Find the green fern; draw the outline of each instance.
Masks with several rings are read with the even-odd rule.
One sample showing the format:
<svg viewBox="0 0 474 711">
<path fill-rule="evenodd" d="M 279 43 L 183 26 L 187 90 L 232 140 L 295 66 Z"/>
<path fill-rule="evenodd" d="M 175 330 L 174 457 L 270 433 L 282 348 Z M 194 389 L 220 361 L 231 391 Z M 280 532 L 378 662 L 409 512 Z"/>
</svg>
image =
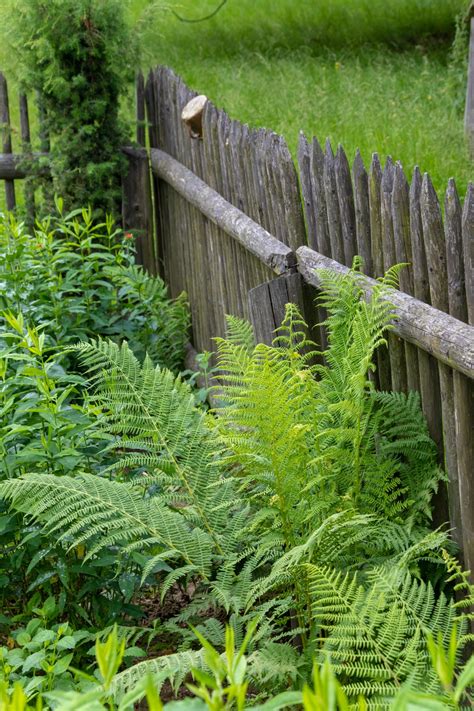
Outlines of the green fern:
<svg viewBox="0 0 474 711">
<path fill-rule="evenodd" d="M 431 665 L 425 633 L 440 634 L 447 644 L 455 622 L 454 608 L 444 595 L 436 596 L 430 584 L 414 579 L 405 570 L 380 568 L 371 571 L 369 587 L 361 584 L 359 575 L 342 572 L 326 566 L 307 565 L 307 570 L 313 602 L 313 616 L 319 627 L 322 647 L 322 655 L 329 657 L 339 678 L 343 680 L 346 693 L 355 700 L 360 694 L 368 697 L 380 707 L 388 706 L 388 700 L 404 685 L 431 692 L 440 691 L 438 678 Z"/>
<path fill-rule="evenodd" d="M 388 295 L 397 271 L 393 270 L 366 301 L 359 275 L 322 275 L 329 342 L 324 365 L 314 363 L 314 347 L 307 339 L 306 326 L 296 307 L 288 304 L 285 319 L 272 346 L 253 345 L 252 329 L 236 319 L 229 319 L 229 338 L 216 340 L 220 379 L 219 408 L 210 416 L 196 409 L 190 389 L 168 371 L 154 366 L 148 357 L 142 365 L 127 346 L 100 341 L 75 347 L 90 381 L 90 411 L 96 413 L 116 461 L 106 473 L 110 478 L 80 474 L 73 478 L 32 475 L 0 484 L 0 496 L 44 526 L 48 532 L 69 546 L 86 544 L 89 558 L 112 545 L 126 555 L 138 549 L 146 555 L 145 576 L 162 560 L 172 569 L 160 582 L 163 596 L 175 583 L 192 578 L 200 583 L 199 599 L 174 624 L 173 631 L 205 609 L 227 614 L 236 630 L 257 616 L 260 622 L 252 655 L 255 677 L 268 683 L 283 668 L 286 645 L 304 647 L 301 675 L 318 647 L 330 654 L 352 697 L 364 692 L 375 699 L 393 695 L 400 684 L 422 682 L 431 688 L 424 634 L 429 631 L 447 638 L 461 613 L 441 595 L 436 597 L 430 585 L 410 577 L 406 570 L 420 571 L 422 560 L 440 562 L 445 533 L 429 534 L 430 500 L 441 475 L 416 397 L 375 393 L 370 377 L 375 349 L 383 343 L 393 315 Z M 173 664 L 185 674 L 192 662 L 187 655 L 140 664 L 121 678 L 124 684 L 151 669 L 168 674 Z M 221 628 L 214 621 L 208 629 L 217 638 Z M 461 621 L 460 635 L 467 635 Z"/>
</svg>

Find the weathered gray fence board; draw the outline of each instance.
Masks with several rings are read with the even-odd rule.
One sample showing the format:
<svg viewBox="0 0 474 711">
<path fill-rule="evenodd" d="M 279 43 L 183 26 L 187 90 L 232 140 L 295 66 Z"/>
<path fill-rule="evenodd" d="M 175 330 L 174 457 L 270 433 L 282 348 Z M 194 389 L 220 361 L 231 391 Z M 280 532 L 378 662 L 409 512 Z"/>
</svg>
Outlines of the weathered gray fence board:
<svg viewBox="0 0 474 711">
<path fill-rule="evenodd" d="M 0 127 L 2 131 L 2 150 L 3 154 L 12 154 L 12 144 L 10 118 L 8 90 L 7 82 L 5 76 L 0 71 Z M 8 210 L 13 210 L 16 205 L 14 181 L 10 178 L 5 178 L 5 191 L 6 205 Z"/>
<path fill-rule="evenodd" d="M 353 259 L 357 252 L 354 200 L 350 170 L 349 165 L 344 149 L 339 144 L 334 161 L 334 169 L 339 207 L 339 211 L 344 253 L 344 265 L 351 267 Z"/>
<path fill-rule="evenodd" d="M 468 320 L 469 324 L 474 324 L 474 185 L 470 182 L 464 202 L 462 217 L 462 229 L 463 257 L 465 268 L 465 283 Z"/>
<path fill-rule="evenodd" d="M 26 95 L 22 93 L 19 95 L 20 129 L 22 144 L 22 151 L 25 158 L 31 160 L 32 156 L 28 100 Z M 34 224 L 35 214 L 35 201 L 33 184 L 27 180 L 25 187 L 25 205 L 27 216 L 27 223 L 30 227 Z"/>
<path fill-rule="evenodd" d="M 369 189 L 370 231 L 372 272 L 370 276 L 377 278 L 381 277 L 384 272 L 382 231 L 382 186 L 381 188 L 383 174 L 378 154 L 373 153 L 368 177 Z M 391 376 L 390 359 L 387 348 L 383 346 L 378 351 L 376 355 L 377 363 L 377 371 L 376 376 L 379 388 L 383 391 L 388 391 L 391 387 Z"/>
<path fill-rule="evenodd" d="M 428 175 L 424 174 L 422 183 L 420 200 L 425 250 L 427 258 L 431 304 L 436 308 L 449 314 L 448 283 L 446 245 L 441 211 L 438 198 Z M 453 375 L 451 369 L 443 362 L 438 362 L 441 399 L 445 464 L 449 479 L 451 513 L 451 522 L 455 527 L 459 508 L 459 490 L 457 478 L 457 452 L 454 401 L 454 394 Z"/>
<path fill-rule="evenodd" d="M 345 262 L 344 246 L 337 188 L 335 170 L 335 159 L 330 142 L 327 139 L 324 157 L 324 161 L 323 180 L 324 184 L 328 226 L 330 252 L 330 256 L 341 264 Z"/>
<path fill-rule="evenodd" d="M 414 294 L 416 298 L 425 303 L 430 304 L 431 300 L 429 286 L 428 269 L 424 244 L 420 202 L 422 179 L 418 167 L 416 167 L 413 174 L 410 190 L 410 229 L 411 233 L 414 285 Z M 435 359 L 424 350 L 419 349 L 418 355 L 420 382 L 420 392 L 423 411 L 427 420 L 428 426 L 431 436 L 436 442 L 441 458 L 443 451 L 442 422 L 438 367 Z"/>
<path fill-rule="evenodd" d="M 363 162 L 360 152 L 357 151 L 353 166 L 354 199 L 356 226 L 357 254 L 363 259 L 363 272 L 369 276 L 373 276 L 371 245 L 370 211 L 369 194 L 369 186 L 368 175 Z"/>
<path fill-rule="evenodd" d="M 392 223 L 396 262 L 408 264 L 400 273 L 400 289 L 409 295 L 414 295 L 411 239 L 410 238 L 410 214 L 409 191 L 408 183 L 404 174 L 401 164 L 397 163 L 395 167 L 392 195 Z M 407 374 L 407 389 L 420 391 L 417 349 L 410 342 L 405 342 L 404 345 Z"/>
</svg>

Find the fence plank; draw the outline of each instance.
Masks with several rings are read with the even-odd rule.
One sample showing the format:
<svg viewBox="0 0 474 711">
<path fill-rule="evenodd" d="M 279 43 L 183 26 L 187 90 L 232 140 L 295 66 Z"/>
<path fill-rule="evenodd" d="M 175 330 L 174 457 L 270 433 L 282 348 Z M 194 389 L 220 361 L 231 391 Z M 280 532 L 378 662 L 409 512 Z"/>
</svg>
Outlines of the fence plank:
<svg viewBox="0 0 474 711">
<path fill-rule="evenodd" d="M 465 269 L 465 281 L 466 297 L 468 316 L 468 322 L 474 325 L 474 185 L 469 183 L 463 207 L 462 223 L 463 254 Z"/>
<path fill-rule="evenodd" d="M 30 160 L 32 159 L 31 140 L 28 105 L 26 94 L 20 93 L 19 98 L 20 120 L 20 127 L 22 143 L 22 150 L 25 156 Z M 24 190 L 25 200 L 25 204 L 27 219 L 27 223 L 30 227 L 34 224 L 35 216 L 35 203 L 34 188 L 30 180 L 27 178 Z"/>
<path fill-rule="evenodd" d="M 326 203 L 324 179 L 324 168 L 325 158 L 324 153 L 316 137 L 313 137 L 311 148 L 311 156 L 310 160 L 311 178 L 315 206 L 316 236 L 316 240 L 318 247 L 318 251 L 326 256 L 331 256 L 330 238 L 329 231 L 328 216 Z"/>
<path fill-rule="evenodd" d="M 148 159 L 145 149 L 124 148 L 123 151 L 128 160 L 128 171 L 123 180 L 122 191 L 123 195 L 122 208 L 122 221 L 124 229 L 133 232 L 135 239 L 135 244 L 137 252 L 137 261 L 141 264 L 152 274 L 156 274 L 156 267 L 154 253 L 153 227 L 151 194 Z"/>
<path fill-rule="evenodd" d="M 472 416 L 472 393 L 468 383 L 463 375 L 453 373 L 453 392 L 457 454 L 457 479 L 451 482 L 449 497 L 450 520 L 453 526 L 453 535 L 458 544 L 463 548 L 463 531 L 473 530 L 472 509 L 464 509 L 461 500 L 461 489 L 463 489 L 462 498 L 466 498 L 474 509 L 474 501 L 469 481 L 471 477 L 472 461 L 472 438 L 467 436 Z M 450 178 L 445 197 L 445 240 L 446 244 L 449 314 L 463 321 L 467 321 L 467 310 L 462 243 L 462 211 L 454 180 Z M 467 547 L 464 552 L 466 558 L 470 557 Z M 466 457 L 466 452 L 471 454 Z"/>
<path fill-rule="evenodd" d="M 2 132 L 2 152 L 5 154 L 12 154 L 12 144 L 9 105 L 8 90 L 7 82 L 5 76 L 0 71 L 0 121 Z M 5 194 L 7 210 L 14 210 L 16 205 L 14 181 L 9 179 L 5 179 Z"/>
<path fill-rule="evenodd" d="M 415 166 L 410 189 L 410 226 L 412 250 L 414 285 L 414 294 L 416 298 L 425 303 L 430 304 L 431 300 L 429 286 L 428 269 L 424 244 L 420 202 L 422 179 L 419 169 Z M 423 411 L 426 418 L 430 434 L 437 446 L 441 462 L 444 458 L 443 451 L 442 420 L 438 367 L 435 359 L 422 349 L 418 349 L 418 355 L 421 399 Z"/>
<path fill-rule="evenodd" d="M 269 282 L 266 282 L 250 290 L 248 295 L 250 320 L 252 324 L 255 336 L 256 343 L 264 343 L 268 345 L 272 343 L 275 326 L 275 322 L 269 287 Z"/>
<path fill-rule="evenodd" d="M 414 295 L 411 237 L 410 232 L 410 218 L 409 187 L 401 165 L 398 161 L 395 167 L 392 195 L 392 211 L 393 231 L 396 259 L 398 263 L 405 263 L 409 265 L 403 269 L 400 275 L 400 289 L 406 293 Z M 420 391 L 417 349 L 410 342 L 405 342 L 404 347 L 407 372 L 407 389 Z"/>
<path fill-rule="evenodd" d="M 381 215 L 383 264 L 384 272 L 397 263 L 394 238 L 392 211 L 392 197 L 395 169 L 392 159 L 388 156 L 382 175 L 381 190 Z M 391 373 L 391 389 L 400 392 L 406 392 L 408 386 L 404 345 L 400 339 L 393 333 L 389 333 L 387 338 Z"/>
<path fill-rule="evenodd" d="M 461 511 L 462 543 L 465 567 L 474 575 L 474 479 L 472 472 L 474 457 L 474 438 L 472 434 L 472 426 L 474 410 L 474 383 L 456 371 L 453 373 L 454 385 L 454 397 L 456 405 L 456 419 L 457 457 L 459 484 L 459 495 Z M 464 312 L 462 305 L 458 304 L 460 313 L 466 313 L 469 324 L 474 325 L 474 291 L 473 287 L 474 271 L 474 189 L 473 185 L 469 184 L 464 204 L 461 221 L 465 277 L 465 295 L 466 307 Z M 458 210 L 456 205 L 456 214 Z"/>
<path fill-rule="evenodd" d="M 354 200 L 356 224 L 357 251 L 363 260 L 364 272 L 369 276 L 373 276 L 371 245 L 370 221 L 369 187 L 368 176 L 359 150 L 357 150 L 353 166 Z"/>
<path fill-rule="evenodd" d="M 327 213 L 330 251 L 330 256 L 343 265 L 345 260 L 341 220 L 340 216 L 335 171 L 335 159 L 329 139 L 327 139 L 324 159 L 323 182 L 324 180 L 325 197 Z"/>
<path fill-rule="evenodd" d="M 421 214 L 423 227 L 424 243 L 427 259 L 430 292 L 432 306 L 449 314 L 448 285 L 446 258 L 446 247 L 442 217 L 438 198 L 429 177 L 425 172 L 422 180 L 421 197 Z M 456 497 L 455 491 L 457 487 L 457 451 L 454 406 L 454 395 L 453 376 L 451 371 L 443 362 L 438 363 L 441 398 L 445 465 L 449 481 L 448 485 L 452 492 L 452 498 Z M 448 518 L 447 501 L 442 501 L 440 495 L 437 500 L 438 505 L 437 518 L 439 523 Z M 451 521 L 451 525 L 455 525 L 455 521 Z"/>
<path fill-rule="evenodd" d="M 357 252 L 356 233 L 355 214 L 353 190 L 349 165 L 344 149 L 339 144 L 334 162 L 334 167 L 341 225 L 342 236 L 344 249 L 344 265 L 351 267 L 353 259 Z"/>
<path fill-rule="evenodd" d="M 463 255 L 462 222 L 462 210 L 455 183 L 451 177 L 448 183 L 445 198 L 445 233 L 448 297 L 449 313 L 459 320 L 467 322 L 468 315 L 467 311 L 466 288 Z"/>
<path fill-rule="evenodd" d="M 377 278 L 383 275 L 384 271 L 382 229 L 382 217 L 381 213 L 382 195 L 381 183 L 383 174 L 379 158 L 377 153 L 373 153 L 369 173 L 369 201 L 372 267 L 372 276 Z M 378 381 L 378 387 L 383 391 L 388 391 L 391 387 L 391 372 L 390 359 L 387 347 L 383 346 L 378 349 L 376 354 L 377 368 L 376 376 Z"/>
<path fill-rule="evenodd" d="M 301 184 L 303 205 L 306 225 L 306 229 L 308 245 L 314 250 L 318 251 L 316 218 L 316 208 L 312 186 L 311 173 L 311 163 L 310 146 L 306 137 L 303 132 L 300 132 L 298 144 L 298 158 L 299 172 Z"/>
</svg>

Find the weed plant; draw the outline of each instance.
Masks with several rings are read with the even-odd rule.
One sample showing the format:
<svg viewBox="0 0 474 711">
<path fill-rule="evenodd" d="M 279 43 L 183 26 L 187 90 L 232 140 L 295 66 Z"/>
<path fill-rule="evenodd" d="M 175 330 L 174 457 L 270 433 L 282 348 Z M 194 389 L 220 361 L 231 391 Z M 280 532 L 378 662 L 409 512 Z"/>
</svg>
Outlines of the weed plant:
<svg viewBox="0 0 474 711">
<path fill-rule="evenodd" d="M 396 267 L 380 282 L 368 302 L 364 298 L 357 267 L 348 277 L 322 272 L 322 304 L 327 310 L 328 347 L 322 365 L 305 336 L 306 326 L 291 303 L 272 347 L 255 343 L 250 325 L 230 317 L 228 338 L 217 341 L 221 391 L 216 414 L 197 409 L 191 389 L 167 369 L 154 365 L 150 358 L 140 361 L 127 344 L 103 340 L 84 342 L 67 350 L 77 354 L 89 386 L 85 409 L 94 424 L 94 436 L 108 442 L 106 470 L 91 470 L 84 459 L 73 473 L 50 473 L 40 468 L 0 483 L 0 494 L 19 518 L 26 513 L 30 524 L 41 526 L 44 536 L 70 551 L 80 549 L 86 566 L 108 554 L 119 573 L 133 560 L 145 586 L 154 584 L 164 599 L 175 590 L 186 591 L 188 603 L 160 627 L 172 640 L 172 651 L 117 672 L 122 647 L 109 637 L 111 666 L 99 661 L 105 685 L 95 690 L 99 698 L 110 696 L 124 708 L 145 691 L 146 677 L 152 673 L 156 690 L 168 678 L 177 689 L 192 671 L 196 682 L 190 689 L 211 708 L 244 708 L 249 683 L 263 700 L 279 692 L 285 695 L 274 704 L 291 705 L 317 665 L 330 658 L 341 708 L 360 703 L 382 709 L 400 704 L 399 693 L 427 695 L 444 709 L 468 700 L 473 663 L 462 669 L 462 653 L 472 638 L 469 628 L 473 589 L 451 554 L 447 532 L 430 530 L 431 498 L 443 476 L 415 394 L 376 393 L 369 377 L 377 347 L 383 344 L 391 319 L 390 290 L 396 283 Z M 306 701 L 316 703 L 323 682 L 317 671 L 313 698 L 306 690 Z M 233 647 L 249 650 L 243 665 Z M 224 649 L 229 667 L 219 653 Z"/>
<path fill-rule="evenodd" d="M 32 233 L 11 215 L 3 215 L 0 224 L 0 480 L 25 472 L 47 471 L 52 475 L 75 474 L 80 471 L 99 472 L 109 463 L 107 451 L 109 440 L 99 436 L 96 426 L 97 414 L 85 407 L 83 398 L 85 382 L 81 375 L 66 371 L 73 362 L 64 347 L 99 334 L 121 341 L 128 337 L 142 359 L 148 351 L 157 360 L 177 370 L 182 363 L 187 335 L 188 314 L 184 296 L 170 302 L 163 281 L 149 276 L 134 263 L 133 235 L 119 231 L 109 217 L 102 223 L 93 222 L 90 209 L 65 214 L 61 200 L 57 200 L 58 213 L 38 223 Z M 45 539 L 38 528 L 5 511 L 4 505 L 0 502 L 0 601 L 6 614 L 19 614 L 18 606 L 35 594 L 60 596 L 71 622 L 84 621 L 100 624 L 125 614 L 136 615 L 138 609 L 129 604 L 139 582 L 137 554 L 118 572 L 109 553 L 96 559 L 92 565 L 83 565 L 84 552 L 80 545 L 69 552 L 57 546 L 54 539 Z"/>
</svg>

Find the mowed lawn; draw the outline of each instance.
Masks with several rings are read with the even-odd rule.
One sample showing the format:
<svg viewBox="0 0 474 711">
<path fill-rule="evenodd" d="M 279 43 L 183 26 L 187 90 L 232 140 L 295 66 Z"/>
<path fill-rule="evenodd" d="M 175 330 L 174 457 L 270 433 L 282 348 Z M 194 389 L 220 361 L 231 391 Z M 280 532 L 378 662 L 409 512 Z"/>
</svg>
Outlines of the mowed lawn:
<svg viewBox="0 0 474 711">
<path fill-rule="evenodd" d="M 451 48 L 455 32 L 455 17 L 466 8 L 466 0 L 229 0 L 218 14 L 203 23 L 180 22 L 172 10 L 189 19 L 199 18 L 215 9 L 221 0 L 128 0 L 130 21 L 137 24 L 141 39 L 143 69 L 161 62 L 175 69 L 191 87 L 205 94 L 234 117 L 254 126 L 265 126 L 283 135 L 295 155 L 300 130 L 323 141 L 329 136 L 334 146 L 341 142 L 351 160 L 358 147 L 367 165 L 374 151 L 401 161 L 409 177 L 415 164 L 430 174 L 438 190 L 443 190 L 449 177 L 454 177 L 462 194 L 473 174 L 463 135 L 465 67 L 451 61 Z M 15 70 L 5 42 L 0 41 L 0 66 L 11 79 Z M 17 91 L 11 80 L 11 109 L 14 126 L 18 127 Z M 32 109 L 33 132 L 36 136 L 36 115 Z M 0 40 L 9 31 L 0 26 Z M 14 144 L 19 149 L 18 133 L 13 134 Z M 126 110 L 131 114 L 129 101 Z"/>
<path fill-rule="evenodd" d="M 255 126 L 264 126 L 284 135 L 295 154 L 299 130 L 324 141 L 328 136 L 335 145 L 341 143 L 351 158 L 359 147 L 367 164 L 374 150 L 401 161 L 409 176 L 415 164 L 429 173 L 438 189 L 443 189 L 449 177 L 454 177 L 462 193 L 473 173 L 463 136 L 464 66 L 450 62 L 456 15 L 465 9 L 466 0 L 230 0 L 214 18 L 201 23 L 185 23 L 175 18 L 172 9 L 188 19 L 200 18 L 218 6 L 220 0 L 184 0 L 165 3 L 167 9 L 150 12 L 144 0 L 132 0 L 134 20 L 141 16 L 143 65 L 162 63 L 169 65 L 197 91 L 204 93 L 233 117 Z"/>
</svg>

